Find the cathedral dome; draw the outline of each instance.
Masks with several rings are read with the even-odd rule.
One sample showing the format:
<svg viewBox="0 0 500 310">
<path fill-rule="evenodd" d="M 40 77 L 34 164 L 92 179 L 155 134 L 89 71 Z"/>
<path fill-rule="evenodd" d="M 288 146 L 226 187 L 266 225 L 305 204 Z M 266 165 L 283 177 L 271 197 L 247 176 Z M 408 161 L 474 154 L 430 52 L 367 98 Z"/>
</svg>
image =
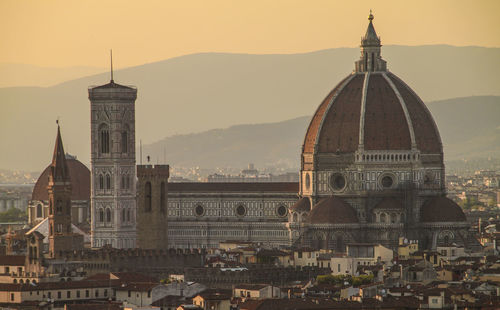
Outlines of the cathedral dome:
<svg viewBox="0 0 500 310">
<path fill-rule="evenodd" d="M 317 109 L 309 125 L 303 144 L 303 154 L 331 153 L 342 154 L 366 151 L 417 151 L 423 154 L 442 154 L 442 144 L 437 127 L 430 113 L 422 101 L 411 88 L 395 75 L 386 70 L 386 62 L 380 57 L 380 38 L 376 35 L 372 22 L 372 16 L 366 35 L 362 38 L 361 57 L 355 64 L 354 72 L 341 81 L 326 97 Z"/>
<path fill-rule="evenodd" d="M 356 212 L 350 205 L 340 198 L 333 196 L 320 201 L 313 207 L 311 212 L 309 215 L 308 220 L 310 224 L 342 224 L 359 223 Z"/>
<path fill-rule="evenodd" d="M 66 161 L 68 168 L 71 181 L 72 191 L 71 200 L 90 200 L 90 170 L 73 156 L 66 154 Z M 49 165 L 42 173 L 35 184 L 32 194 L 32 200 L 47 201 L 48 199 L 48 191 L 47 189 L 51 165 Z"/>
<path fill-rule="evenodd" d="M 425 202 L 421 209 L 420 214 L 421 214 L 420 221 L 425 223 L 426 222 L 466 222 L 466 217 L 461 208 L 461 207 L 451 200 L 445 197 L 436 197 L 430 199 Z"/>
</svg>

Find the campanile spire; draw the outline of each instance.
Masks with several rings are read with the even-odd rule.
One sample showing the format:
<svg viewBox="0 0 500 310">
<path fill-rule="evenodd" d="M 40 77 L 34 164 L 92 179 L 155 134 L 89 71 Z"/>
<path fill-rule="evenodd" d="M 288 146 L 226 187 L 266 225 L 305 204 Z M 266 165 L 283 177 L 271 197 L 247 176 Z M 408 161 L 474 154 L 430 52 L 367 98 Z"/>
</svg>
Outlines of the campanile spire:
<svg viewBox="0 0 500 310">
<path fill-rule="evenodd" d="M 386 71 L 386 61 L 381 58 L 381 41 L 379 36 L 377 36 L 373 23 L 374 16 L 370 9 L 370 13 L 368 18 L 369 22 L 365 35 L 361 39 L 361 55 L 360 60 L 355 62 L 355 72 L 367 72 L 382 71 Z"/>
</svg>

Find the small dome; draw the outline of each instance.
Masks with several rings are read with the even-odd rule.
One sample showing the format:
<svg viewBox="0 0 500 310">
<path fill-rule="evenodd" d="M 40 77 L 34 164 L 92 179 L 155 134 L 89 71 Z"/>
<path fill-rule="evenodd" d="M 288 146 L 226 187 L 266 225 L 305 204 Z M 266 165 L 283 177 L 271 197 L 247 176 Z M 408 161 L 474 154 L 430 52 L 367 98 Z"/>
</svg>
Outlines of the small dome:
<svg viewBox="0 0 500 310">
<path fill-rule="evenodd" d="M 68 167 L 72 188 L 72 193 L 71 200 L 90 200 L 90 170 L 82 163 L 73 157 L 66 156 L 66 162 Z M 35 184 L 32 194 L 32 200 L 48 201 L 48 191 L 47 189 L 50 170 L 50 164 L 42 173 Z"/>
<path fill-rule="evenodd" d="M 466 217 L 461 208 L 461 207 L 451 200 L 445 197 L 436 197 L 430 199 L 425 202 L 421 209 L 421 222 L 466 222 Z"/>
<path fill-rule="evenodd" d="M 375 209 L 402 209 L 402 205 L 401 202 L 393 198 L 392 198 L 388 197 L 390 198 L 385 198 L 380 201 L 374 208 Z"/>
<path fill-rule="evenodd" d="M 357 223 L 359 222 L 357 216 L 356 211 L 347 203 L 341 199 L 333 196 L 322 200 L 313 207 L 308 219 L 309 223 L 314 224 L 340 224 Z"/>
<path fill-rule="evenodd" d="M 303 197 L 297 201 L 290 209 L 291 212 L 308 212 L 311 210 L 310 199 L 306 197 Z"/>
</svg>

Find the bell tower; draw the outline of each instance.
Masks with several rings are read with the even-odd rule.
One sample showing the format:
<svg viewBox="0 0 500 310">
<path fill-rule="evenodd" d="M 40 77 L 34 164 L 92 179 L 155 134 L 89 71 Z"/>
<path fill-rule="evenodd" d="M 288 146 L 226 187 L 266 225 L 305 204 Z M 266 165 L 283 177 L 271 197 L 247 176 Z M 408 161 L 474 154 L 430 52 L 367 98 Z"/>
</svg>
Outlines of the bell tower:
<svg viewBox="0 0 500 310">
<path fill-rule="evenodd" d="M 48 218 L 49 228 L 49 258 L 57 258 L 62 252 L 83 248 L 83 236 L 72 233 L 71 212 L 71 196 L 72 190 L 70 177 L 62 141 L 59 124 L 57 134 L 52 161 L 50 168 L 48 187 L 49 205 L 49 214 Z"/>
<path fill-rule="evenodd" d="M 135 130 L 135 101 L 137 97 L 137 89 L 132 86 L 126 86 L 115 83 L 113 79 L 113 74 L 111 69 L 111 79 L 108 84 L 88 88 L 91 112 L 91 247 L 101 247 L 105 245 L 110 245 L 115 248 L 136 248 L 136 215 Z"/>
</svg>

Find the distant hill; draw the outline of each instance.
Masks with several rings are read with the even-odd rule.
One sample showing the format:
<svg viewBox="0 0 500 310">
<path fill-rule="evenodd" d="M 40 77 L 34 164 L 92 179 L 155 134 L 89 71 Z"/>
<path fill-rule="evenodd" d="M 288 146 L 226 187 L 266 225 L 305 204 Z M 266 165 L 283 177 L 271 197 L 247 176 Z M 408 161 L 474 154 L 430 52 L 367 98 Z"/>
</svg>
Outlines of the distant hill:
<svg viewBox="0 0 500 310">
<path fill-rule="evenodd" d="M 116 71 L 115 82 L 138 86 L 138 98 L 136 108 L 136 140 L 148 144 L 172 135 L 206 131 L 213 128 L 225 128 L 236 124 L 269 123 L 277 122 L 312 114 L 323 98 L 341 79 L 352 71 L 355 62 L 359 57 L 359 48 L 340 48 L 301 54 L 275 55 L 222 54 L 216 53 L 194 54 Z M 0 89 L 0 144 L 4 151 L 0 153 L 0 168 L 32 170 L 40 170 L 49 163 L 55 136 L 55 119 L 60 116 L 64 142 L 67 151 L 78 156 L 85 164 L 89 163 L 90 119 L 87 86 L 108 83 L 108 74 L 100 74 L 66 82 L 52 87 L 13 87 Z M 383 56 L 388 62 L 389 69 L 403 79 L 426 101 L 476 95 L 500 95 L 500 61 L 500 48 L 436 46 L 411 47 L 401 46 L 383 46 Z"/>
<path fill-rule="evenodd" d="M 293 167 L 299 167 L 301 149 L 306 129 L 312 116 L 306 116 L 276 123 L 241 125 L 233 126 L 226 129 L 216 129 L 195 134 L 179 135 L 171 136 L 152 144 L 143 146 L 143 156 L 150 155 L 154 163 L 157 159 L 162 163 L 165 156 L 168 164 L 187 167 L 198 166 L 207 168 L 224 167 L 244 167 L 250 162 L 254 163 L 259 167 L 277 166 L 286 168 Z M 462 158 L 493 157 L 500 157 L 500 123 L 498 119 L 500 112 L 500 97 L 469 97 L 430 102 L 428 106 L 440 130 L 445 150 L 445 160 L 454 160 Z"/>
</svg>

